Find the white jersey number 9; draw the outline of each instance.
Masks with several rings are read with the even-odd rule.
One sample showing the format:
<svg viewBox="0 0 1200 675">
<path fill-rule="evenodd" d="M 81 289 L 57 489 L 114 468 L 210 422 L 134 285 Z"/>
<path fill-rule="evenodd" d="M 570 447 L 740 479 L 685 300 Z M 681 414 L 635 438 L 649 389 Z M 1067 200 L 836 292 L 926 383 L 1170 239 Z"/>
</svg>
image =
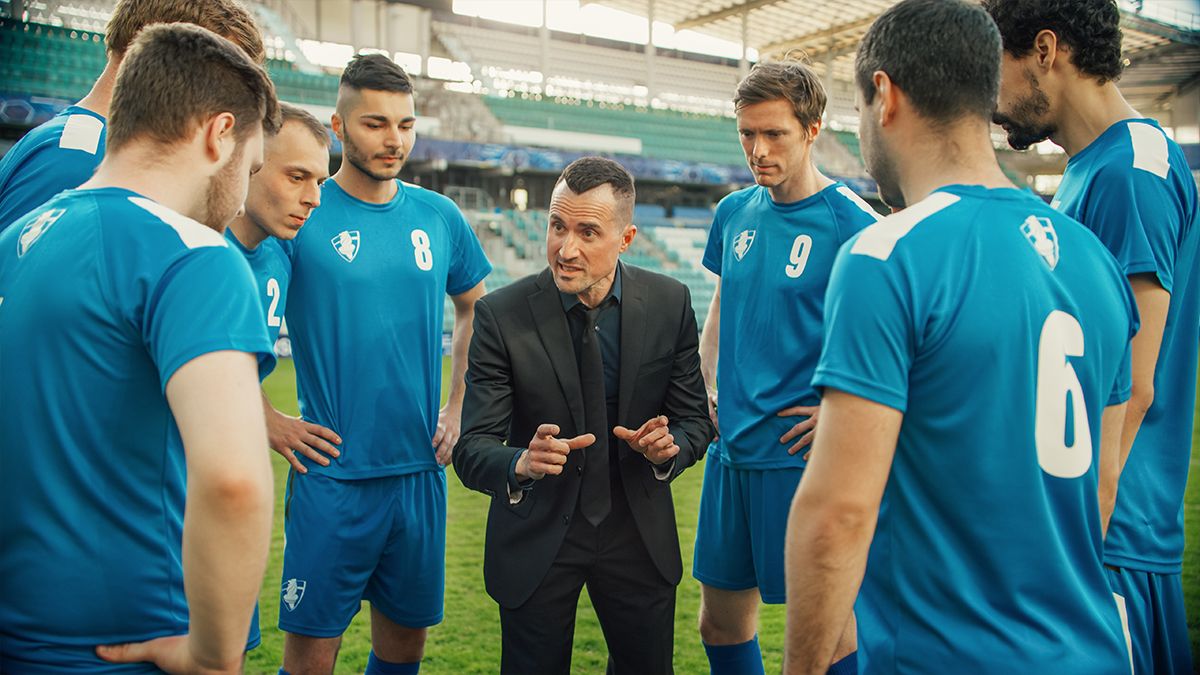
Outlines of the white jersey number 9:
<svg viewBox="0 0 1200 675">
<path fill-rule="evenodd" d="M 798 278 L 803 274 L 811 251 L 812 243 L 812 239 L 809 235 L 801 234 L 796 237 L 790 252 L 790 264 L 785 267 L 785 271 L 788 277 L 793 278 Z"/>
<path fill-rule="evenodd" d="M 1092 461 L 1092 440 L 1083 389 L 1068 357 L 1084 355 L 1084 338 L 1082 329 L 1077 319 L 1069 314 L 1056 310 L 1049 314 L 1043 325 L 1039 339 L 1036 389 L 1035 440 L 1039 465 L 1048 474 L 1062 478 L 1075 478 L 1087 473 Z M 1072 421 L 1071 444 L 1067 445 L 1068 415 Z"/>
<path fill-rule="evenodd" d="M 430 244 L 430 240 L 426 232 L 420 229 L 414 229 L 411 235 L 411 240 L 414 247 L 414 255 L 416 264 L 419 269 L 426 271 L 432 270 L 433 260 Z"/>
</svg>

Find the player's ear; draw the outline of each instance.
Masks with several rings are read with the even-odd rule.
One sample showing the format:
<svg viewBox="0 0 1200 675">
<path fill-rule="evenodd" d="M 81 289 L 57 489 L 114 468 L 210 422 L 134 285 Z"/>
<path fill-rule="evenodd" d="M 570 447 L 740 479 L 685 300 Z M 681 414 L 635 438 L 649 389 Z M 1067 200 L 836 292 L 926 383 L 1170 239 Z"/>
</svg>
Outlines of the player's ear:
<svg viewBox="0 0 1200 675">
<path fill-rule="evenodd" d="M 331 115 L 331 127 L 339 141 L 345 142 L 343 137 L 344 129 L 342 117 L 339 113 L 336 112 Z"/>
<path fill-rule="evenodd" d="M 875 71 L 872 77 L 876 92 L 876 97 L 879 103 L 879 120 L 880 126 L 885 126 L 891 123 L 898 111 L 899 99 L 899 90 L 895 87 L 887 73 L 880 71 Z"/>
<path fill-rule="evenodd" d="M 1057 36 L 1053 31 L 1046 29 L 1042 29 L 1035 37 L 1033 48 L 1034 62 L 1039 70 L 1047 72 L 1052 68 L 1056 59 L 1058 49 Z"/>
<path fill-rule="evenodd" d="M 211 161 L 220 163 L 234 150 L 237 144 L 234 132 L 236 120 L 232 113 L 222 112 L 209 118 L 202 130 L 205 154 Z"/>
</svg>

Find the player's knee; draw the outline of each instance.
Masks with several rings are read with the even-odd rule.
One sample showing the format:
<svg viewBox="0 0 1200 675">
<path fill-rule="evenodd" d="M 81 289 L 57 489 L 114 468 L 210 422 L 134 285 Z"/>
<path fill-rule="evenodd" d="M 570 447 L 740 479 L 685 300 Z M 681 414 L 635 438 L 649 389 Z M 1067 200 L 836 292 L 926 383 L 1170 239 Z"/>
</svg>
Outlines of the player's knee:
<svg viewBox="0 0 1200 675">
<path fill-rule="evenodd" d="M 699 630 L 702 641 L 708 644 L 715 645 L 736 644 L 750 640 L 754 636 L 755 628 L 752 621 L 748 621 L 738 612 L 724 611 L 709 604 L 702 604 L 701 610 L 699 614 Z"/>
</svg>

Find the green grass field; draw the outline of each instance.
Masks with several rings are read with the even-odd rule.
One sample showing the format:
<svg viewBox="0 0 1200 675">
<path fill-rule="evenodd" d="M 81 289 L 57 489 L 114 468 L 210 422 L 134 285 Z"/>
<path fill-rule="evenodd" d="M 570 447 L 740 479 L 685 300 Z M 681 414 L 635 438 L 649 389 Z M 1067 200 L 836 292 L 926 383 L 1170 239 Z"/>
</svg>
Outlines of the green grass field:
<svg viewBox="0 0 1200 675">
<path fill-rule="evenodd" d="M 448 513 L 446 567 L 445 621 L 431 631 L 421 672 L 434 674 L 491 673 L 498 671 L 500 655 L 500 629 L 496 606 L 484 590 L 481 571 L 488 497 L 466 490 L 448 468 Z M 678 589 L 675 636 L 675 668 L 678 673 L 706 673 L 707 663 L 695 626 L 699 603 L 699 585 L 689 574 L 703 467 L 693 467 L 673 483 L 685 575 Z M 274 674 L 282 661 L 283 634 L 277 630 L 283 545 L 282 505 L 287 464 L 281 457 L 273 454 L 277 504 L 271 554 L 260 600 L 262 645 L 248 656 L 246 673 Z M 1187 550 L 1184 567 L 1184 583 L 1193 653 L 1200 656 L 1200 509 L 1200 454 L 1194 450 L 1187 502 Z M 573 672 L 603 673 L 606 655 L 603 639 L 586 594 L 582 593 L 576 626 Z M 345 634 L 336 673 L 362 673 L 369 651 L 369 614 L 364 607 Z M 783 606 L 768 606 L 761 612 L 759 634 L 768 673 L 780 672 L 784 625 Z M 286 413 L 297 414 L 292 361 L 283 360 L 264 386 L 275 405 Z M 448 377 L 448 361 L 443 370 Z"/>
</svg>

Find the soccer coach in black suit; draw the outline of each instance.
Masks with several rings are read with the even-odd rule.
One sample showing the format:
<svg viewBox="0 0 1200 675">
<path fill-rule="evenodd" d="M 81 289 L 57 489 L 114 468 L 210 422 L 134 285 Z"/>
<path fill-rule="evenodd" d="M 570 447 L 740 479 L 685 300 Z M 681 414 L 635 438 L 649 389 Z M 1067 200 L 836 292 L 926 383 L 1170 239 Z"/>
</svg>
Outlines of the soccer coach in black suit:
<svg viewBox="0 0 1200 675">
<path fill-rule="evenodd" d="M 671 278 L 618 262 L 637 232 L 632 222 L 634 187 L 630 173 L 611 160 L 588 156 L 572 163 L 561 175 L 551 197 L 547 238 L 548 269 L 489 294 L 476 303 L 463 412 L 463 433 L 453 453 L 455 470 L 465 486 L 492 495 L 486 535 L 484 573 L 487 592 L 499 603 L 502 631 L 502 673 L 569 673 L 577 598 L 586 584 L 609 648 L 609 673 L 671 673 L 675 591 L 683 572 L 669 482 L 701 458 L 713 434 L 699 364 L 696 323 L 687 288 Z"/>
</svg>

